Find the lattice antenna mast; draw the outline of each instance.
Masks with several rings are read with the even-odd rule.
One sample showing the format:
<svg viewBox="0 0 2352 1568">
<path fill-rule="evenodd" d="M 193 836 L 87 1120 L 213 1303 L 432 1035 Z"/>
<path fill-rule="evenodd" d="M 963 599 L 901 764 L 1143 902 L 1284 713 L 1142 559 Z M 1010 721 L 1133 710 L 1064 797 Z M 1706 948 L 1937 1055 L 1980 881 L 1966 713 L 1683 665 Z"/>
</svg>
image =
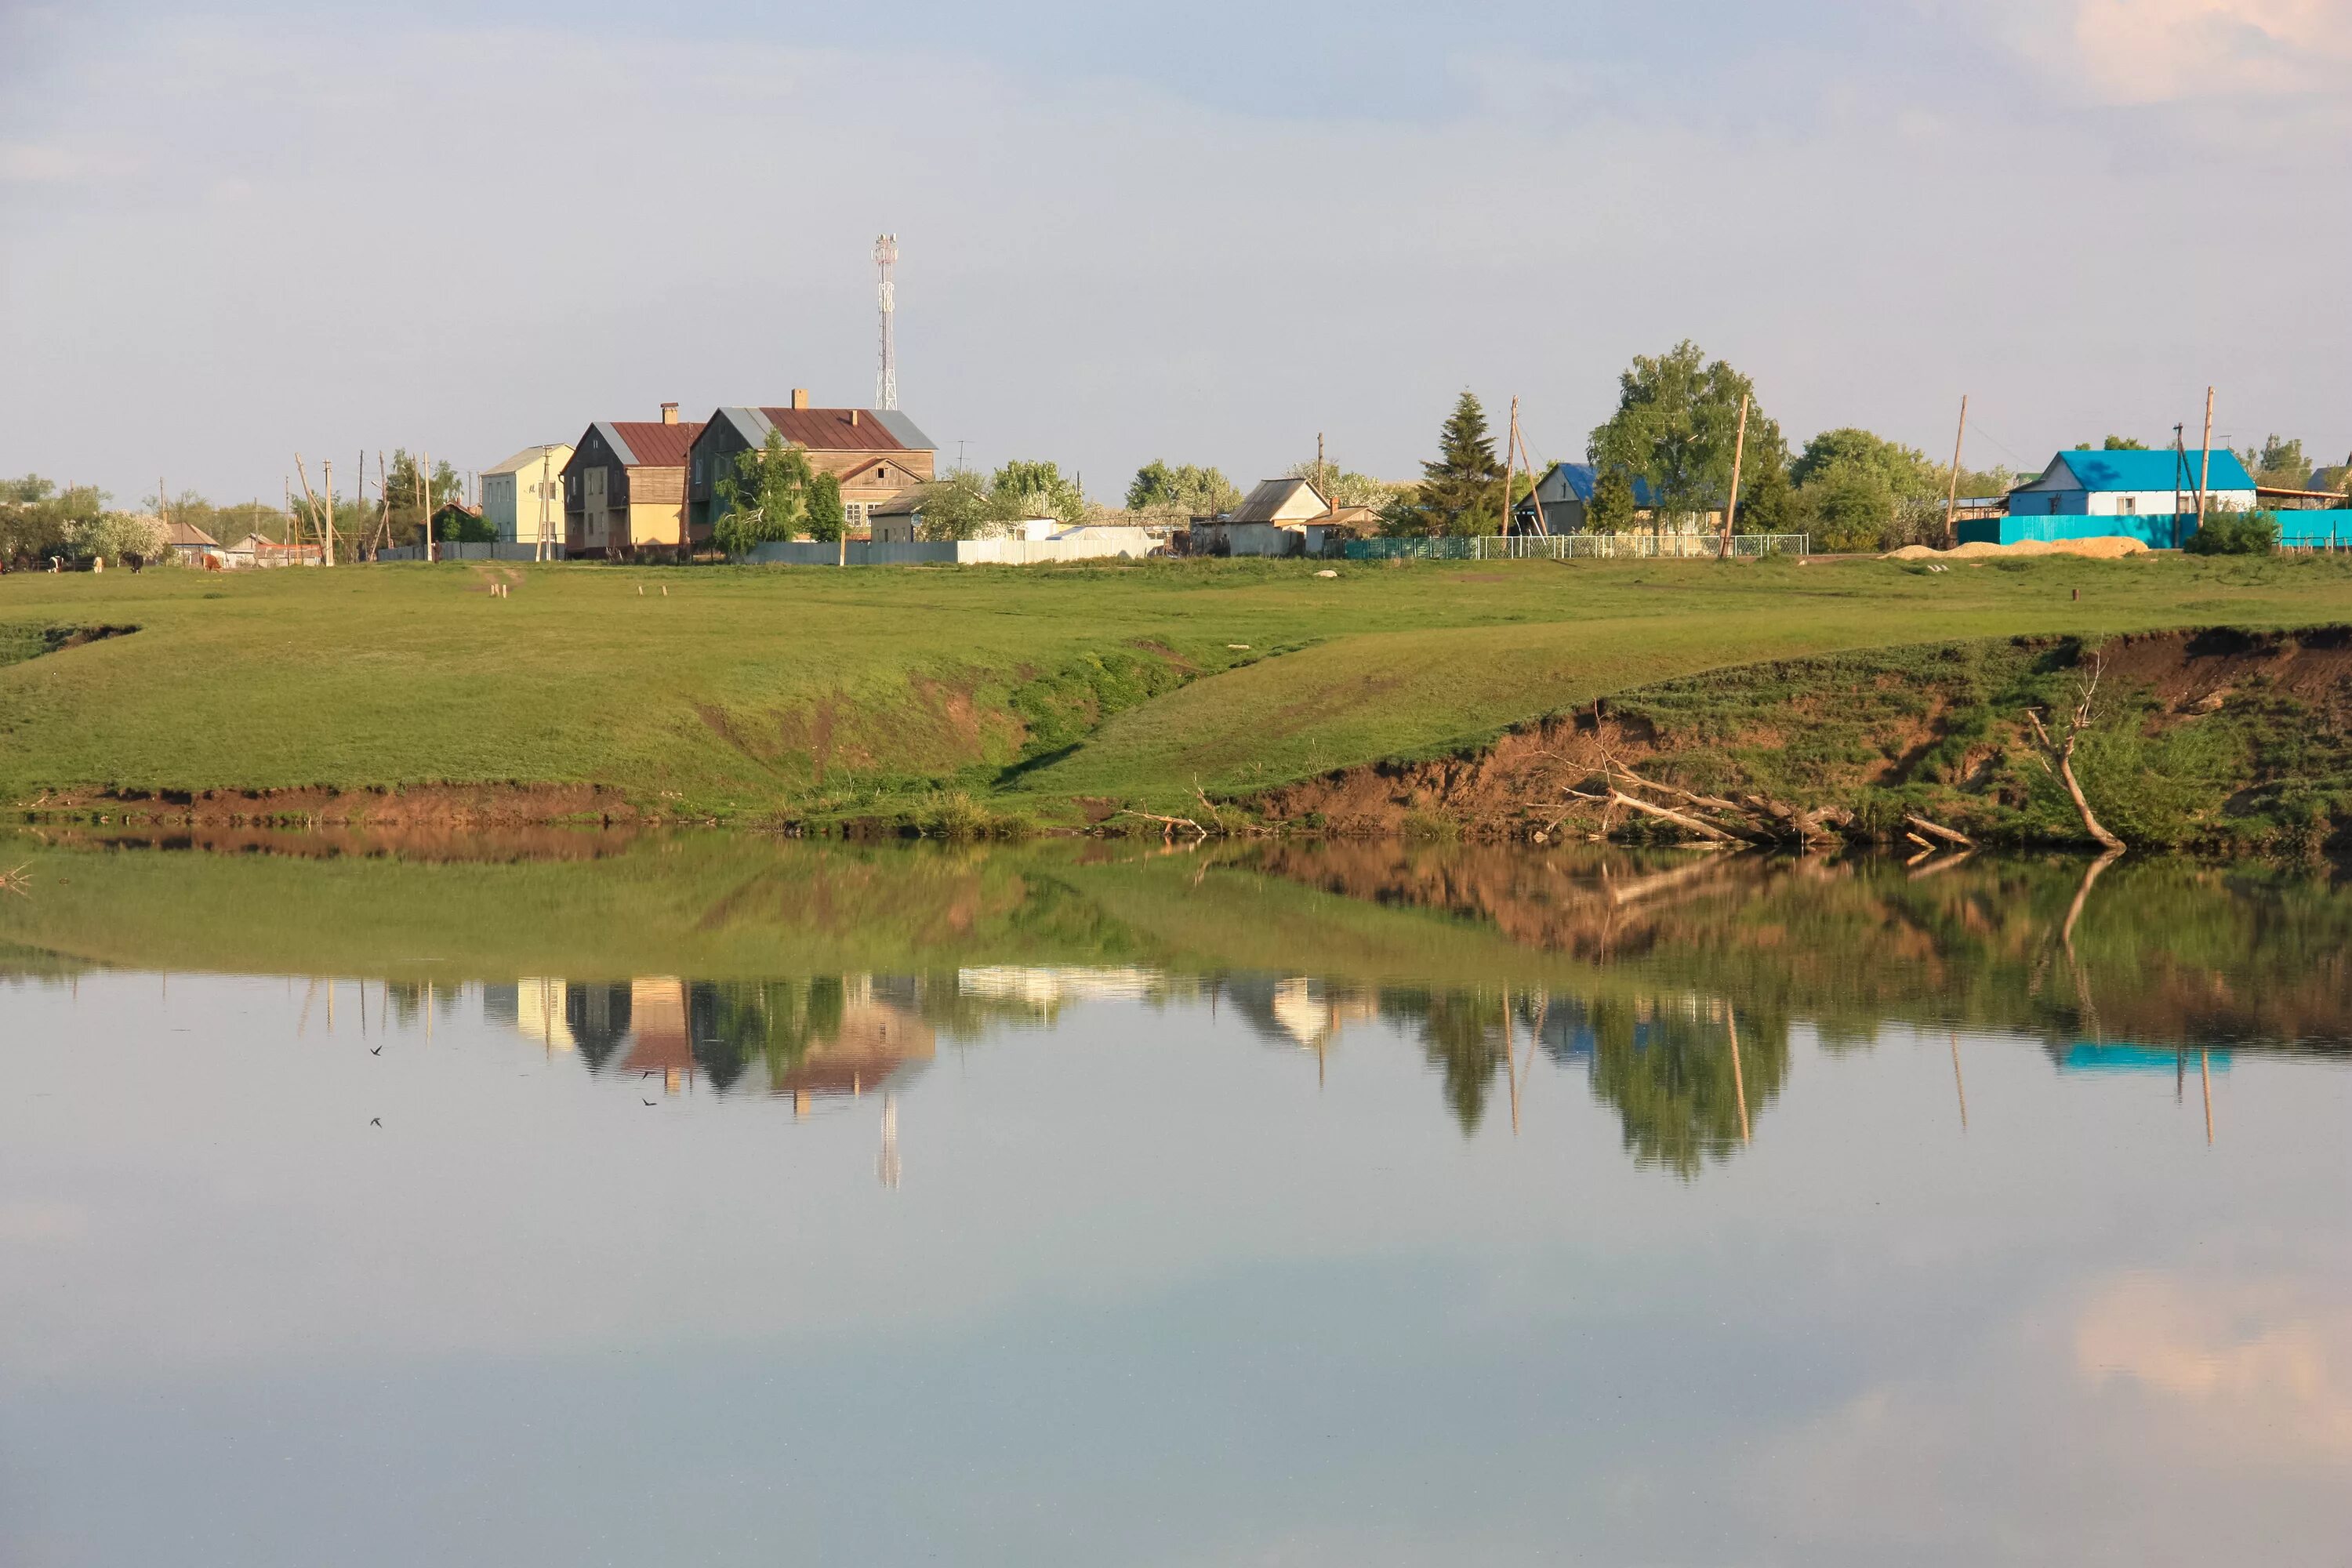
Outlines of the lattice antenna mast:
<svg viewBox="0 0 2352 1568">
<path fill-rule="evenodd" d="M 878 300 L 880 322 L 880 353 L 877 384 L 877 404 L 882 410 L 896 411 L 898 407 L 898 393 L 895 353 L 895 266 L 899 252 L 894 233 L 878 236 L 872 253 L 878 272 Z"/>
</svg>

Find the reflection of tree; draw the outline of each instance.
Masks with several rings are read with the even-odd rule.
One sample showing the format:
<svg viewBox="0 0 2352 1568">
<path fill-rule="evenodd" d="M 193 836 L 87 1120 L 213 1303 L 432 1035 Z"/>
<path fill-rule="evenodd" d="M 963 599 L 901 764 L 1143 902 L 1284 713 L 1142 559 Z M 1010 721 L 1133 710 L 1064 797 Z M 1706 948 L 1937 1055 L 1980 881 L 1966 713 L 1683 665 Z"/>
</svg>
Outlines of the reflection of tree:
<svg viewBox="0 0 2352 1568">
<path fill-rule="evenodd" d="M 592 1074 L 601 1070 L 630 1036 L 634 988 L 628 984 L 568 984 L 564 989 L 564 1022 L 583 1059 Z"/>
<path fill-rule="evenodd" d="M 1593 1044 L 1592 1085 L 1596 1095 L 1619 1111 L 1625 1145 L 1640 1166 L 1664 1166 L 1685 1177 L 1696 1175 L 1705 1159 L 1726 1160 L 1742 1143 L 1741 1085 L 1750 1116 L 1779 1093 L 1790 1070 L 1786 1021 L 1743 1016 L 1737 1033 L 1741 1058 L 1735 1065 L 1731 1032 L 1721 1010 L 1612 1000 L 1592 1001 L 1585 1009 Z"/>
<path fill-rule="evenodd" d="M 1443 1073 L 1444 1094 L 1465 1134 L 1475 1131 L 1482 1118 L 1494 1077 L 1506 1064 L 1503 1027 L 1507 1004 L 1503 994 L 1398 988 L 1381 991 L 1378 1006 L 1383 1021 L 1416 1028 L 1428 1060 Z"/>
<path fill-rule="evenodd" d="M 805 1058 L 812 1047 L 835 1038 L 841 1031 L 847 986 L 840 976 L 820 976 L 801 980 L 747 983 L 696 983 L 689 990 L 690 1035 L 696 1065 L 722 1091 L 733 1087 L 754 1059 L 762 1061 L 771 1082 L 781 1081 Z"/>
</svg>

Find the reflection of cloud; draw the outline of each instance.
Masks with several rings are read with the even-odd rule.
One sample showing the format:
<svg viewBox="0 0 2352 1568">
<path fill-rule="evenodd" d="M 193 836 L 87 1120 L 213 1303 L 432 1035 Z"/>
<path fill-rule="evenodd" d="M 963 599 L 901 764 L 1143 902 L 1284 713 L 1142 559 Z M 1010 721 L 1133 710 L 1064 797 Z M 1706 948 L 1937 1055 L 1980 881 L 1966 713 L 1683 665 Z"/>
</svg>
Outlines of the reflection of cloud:
<svg viewBox="0 0 2352 1568">
<path fill-rule="evenodd" d="M 2006 5 L 2011 40 L 2057 75 L 2089 87 L 2104 102 L 2146 104 L 2197 98 L 2323 90 L 2340 87 L 2352 59 L 2352 12 L 2338 0 L 2069 0 L 2065 5 L 2029 0 Z"/>
<path fill-rule="evenodd" d="M 2120 1378 L 2196 1409 L 2200 1417 L 2236 1444 L 2275 1443 L 2352 1455 L 2352 1307 L 2320 1306 L 2316 1295 L 2280 1282 L 2207 1286 L 2173 1277 L 2140 1274 L 2117 1281 L 2091 1300 L 2078 1320 L 2074 1343 L 2078 1372 L 2097 1383 Z"/>
</svg>

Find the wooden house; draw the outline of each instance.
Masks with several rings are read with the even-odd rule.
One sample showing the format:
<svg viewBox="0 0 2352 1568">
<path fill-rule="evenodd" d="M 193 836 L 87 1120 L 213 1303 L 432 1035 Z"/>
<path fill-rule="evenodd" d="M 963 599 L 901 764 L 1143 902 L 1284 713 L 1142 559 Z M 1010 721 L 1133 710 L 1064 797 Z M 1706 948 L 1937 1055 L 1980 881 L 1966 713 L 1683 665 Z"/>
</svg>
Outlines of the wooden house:
<svg viewBox="0 0 2352 1568">
<path fill-rule="evenodd" d="M 772 430 L 806 451 L 813 469 L 834 476 L 840 483 L 847 527 L 854 531 L 865 531 L 875 510 L 936 475 L 936 445 L 901 412 L 886 410 L 811 407 L 806 389 L 793 389 L 787 406 L 720 406 L 698 430 L 688 462 L 688 512 L 696 540 L 705 540 L 728 506 L 717 485 L 721 477 L 733 473 L 739 454 L 762 448 Z"/>
<path fill-rule="evenodd" d="M 677 551 L 684 546 L 685 472 L 689 448 L 704 426 L 679 421 L 677 403 L 665 403 L 658 421 L 599 421 L 587 427 L 562 469 L 565 553 L 574 557 L 627 556 L 646 549 Z"/>
</svg>

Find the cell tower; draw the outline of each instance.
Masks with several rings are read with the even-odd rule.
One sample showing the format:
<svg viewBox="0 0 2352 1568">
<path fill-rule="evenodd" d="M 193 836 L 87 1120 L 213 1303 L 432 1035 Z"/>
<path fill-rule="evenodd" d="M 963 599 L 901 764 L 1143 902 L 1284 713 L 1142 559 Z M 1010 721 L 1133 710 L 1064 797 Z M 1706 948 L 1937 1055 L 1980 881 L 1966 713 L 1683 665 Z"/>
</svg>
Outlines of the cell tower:
<svg viewBox="0 0 2352 1568">
<path fill-rule="evenodd" d="M 879 408 L 892 412 L 899 408 L 894 336 L 895 291 L 894 268 L 899 252 L 894 233 L 878 236 L 872 253 L 878 271 L 878 299 L 880 320 L 880 357 L 877 382 L 877 400 Z"/>
</svg>

